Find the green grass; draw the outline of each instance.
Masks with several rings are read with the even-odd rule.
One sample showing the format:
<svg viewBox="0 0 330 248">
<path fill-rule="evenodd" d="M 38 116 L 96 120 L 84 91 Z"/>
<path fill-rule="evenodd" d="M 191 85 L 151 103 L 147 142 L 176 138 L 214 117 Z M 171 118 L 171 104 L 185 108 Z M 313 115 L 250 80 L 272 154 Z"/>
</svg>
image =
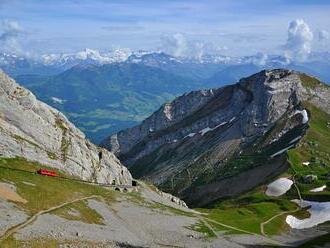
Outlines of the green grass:
<svg viewBox="0 0 330 248">
<path fill-rule="evenodd" d="M 237 198 L 233 199 L 216 202 L 207 208 L 199 209 L 197 210 L 201 212 L 208 213 L 207 218 L 247 231 L 260 234 L 260 223 L 261 223 L 269 219 L 275 215 L 287 211 L 295 210 L 296 205 L 287 199 L 270 197 L 264 195 L 264 193 L 256 191 L 256 192 L 246 194 Z M 283 231 L 284 222 L 280 220 L 272 223 L 270 228 L 267 228 L 266 233 L 270 235 L 278 234 Z M 222 231 L 223 227 L 216 226 L 212 223 L 210 223 L 214 228 L 216 230 Z"/>
<path fill-rule="evenodd" d="M 146 201 L 144 197 L 142 196 L 140 192 L 138 192 L 132 191 L 134 192 L 130 192 L 125 195 L 130 201 L 135 203 L 139 205 L 146 206 L 157 211 L 161 211 L 162 213 L 166 212 L 171 214 L 185 216 L 190 217 L 194 217 L 194 214 L 190 212 L 181 210 L 176 208 L 171 207 L 157 202 L 152 202 Z M 147 186 L 150 187 L 150 185 Z"/>
<path fill-rule="evenodd" d="M 147 203 L 143 197 L 142 196 L 140 192 L 138 192 L 132 191 L 134 192 L 130 192 L 126 194 L 126 198 L 130 200 L 132 202 L 136 203 L 138 205 L 143 205 L 143 206 L 147 204 Z"/>
<path fill-rule="evenodd" d="M 16 141 L 20 143 L 23 142 L 29 143 L 31 145 L 39 148 L 41 147 L 37 144 L 27 139 L 15 134 L 14 136 L 13 134 L 13 137 Z"/>
<path fill-rule="evenodd" d="M 323 84 L 316 78 L 315 78 L 303 73 L 302 72 L 299 76 L 303 86 L 307 88 L 310 88 L 315 89 L 313 88 L 324 86 L 324 84 Z"/>
<path fill-rule="evenodd" d="M 53 239 L 40 239 L 21 241 L 22 240 L 17 240 L 12 236 L 1 242 L 1 247 L 4 248 L 22 247 L 39 248 L 45 248 L 43 247 L 51 248 L 55 248 L 59 247 L 59 243 L 57 240 Z"/>
<path fill-rule="evenodd" d="M 153 202 L 155 203 L 152 203 L 148 206 L 156 210 L 160 210 L 162 213 L 167 212 L 176 215 L 178 215 L 190 217 L 194 217 L 194 214 L 190 212 L 185 211 L 175 208 L 159 203 Z"/>
<path fill-rule="evenodd" d="M 17 240 L 13 237 L 11 237 L 2 242 L 1 244 L 1 248 L 15 248 L 19 247 L 38 248 L 48 248 L 69 247 L 112 247 L 112 243 L 107 244 L 100 242 L 85 241 L 75 240 L 60 240 L 48 238 L 41 238 L 29 240 Z"/>
<path fill-rule="evenodd" d="M 80 197 L 95 195 L 100 195 L 109 203 L 115 201 L 118 192 L 108 190 L 104 188 L 87 184 L 80 182 L 38 175 L 39 174 L 33 174 L 21 171 L 15 171 L 8 169 L 0 168 L 0 181 L 6 181 L 13 182 L 17 188 L 17 193 L 22 197 L 27 200 L 27 204 L 17 203 L 20 207 L 24 209 L 30 214 L 34 214 L 41 210 L 44 210 L 68 201 L 76 199 Z M 5 167 L 24 170 L 34 172 L 41 166 L 37 163 L 29 162 L 20 158 L 5 159 L 1 157 L 0 162 L 0 166 Z M 36 185 L 34 186 L 24 184 L 24 181 Z"/>
<path fill-rule="evenodd" d="M 60 129 L 62 130 L 61 148 L 62 157 L 63 161 L 67 161 L 66 160 L 67 153 L 70 145 L 71 144 L 69 139 L 67 137 L 68 128 L 66 126 L 63 120 L 58 117 L 55 121 L 55 125 Z"/>
<path fill-rule="evenodd" d="M 289 160 L 292 166 L 291 173 L 293 174 L 297 174 L 298 184 L 304 197 L 311 195 L 315 197 L 319 195 L 330 195 L 329 191 L 327 190 L 317 193 L 312 193 L 308 191 L 311 189 L 329 183 L 328 176 L 330 169 L 330 128 L 328 128 L 327 124 L 330 120 L 330 115 L 321 110 L 313 105 L 308 103 L 304 103 L 304 106 L 308 109 L 310 118 L 309 125 L 310 126 L 307 130 L 306 134 L 295 149 L 292 149 L 288 152 Z M 309 184 L 303 183 L 302 176 L 311 174 L 319 176 L 317 181 Z M 305 166 L 301 163 L 309 161 L 311 165 Z"/>
<path fill-rule="evenodd" d="M 62 217 L 69 220 L 75 220 L 80 221 L 91 224 L 97 224 L 102 225 L 103 223 L 104 225 L 102 216 L 98 214 L 95 210 L 88 207 L 88 205 L 87 201 L 80 201 L 82 202 L 77 202 L 56 210 L 51 213 Z M 74 210 L 78 215 L 72 214 Z"/>
<path fill-rule="evenodd" d="M 209 238 L 213 238 L 216 237 L 216 234 L 206 225 L 201 221 L 198 221 L 197 223 L 187 228 L 203 234 L 207 237 Z"/>
<path fill-rule="evenodd" d="M 57 157 L 55 153 L 48 151 L 46 151 L 49 158 L 53 160 L 57 160 Z"/>
<path fill-rule="evenodd" d="M 265 225 L 264 226 L 264 233 L 267 235 L 275 235 L 279 234 L 284 233 L 290 230 L 290 226 L 286 223 L 286 218 L 288 214 L 284 214 L 280 216 L 279 216 L 271 221 Z"/>
</svg>

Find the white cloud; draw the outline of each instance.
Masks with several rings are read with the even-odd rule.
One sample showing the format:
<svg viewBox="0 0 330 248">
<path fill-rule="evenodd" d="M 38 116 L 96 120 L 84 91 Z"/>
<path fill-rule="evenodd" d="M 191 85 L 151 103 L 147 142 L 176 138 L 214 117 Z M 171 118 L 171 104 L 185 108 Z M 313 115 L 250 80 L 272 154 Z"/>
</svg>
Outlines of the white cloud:
<svg viewBox="0 0 330 248">
<path fill-rule="evenodd" d="M 250 63 L 255 65 L 262 66 L 266 65 L 268 59 L 268 55 L 264 53 L 260 52 L 258 53 L 253 56 L 248 57 L 246 60 L 246 62 Z"/>
<path fill-rule="evenodd" d="M 285 54 L 289 59 L 294 60 L 304 60 L 307 58 L 311 51 L 311 47 L 313 39 L 313 33 L 308 25 L 304 20 L 300 19 L 296 19 L 296 20 L 290 22 L 288 29 L 288 36 L 287 41 L 285 45 L 285 50 L 286 48 Z"/>
<path fill-rule="evenodd" d="M 25 33 L 23 29 L 19 24 L 18 22 L 9 20 L 3 20 L 0 25 L 0 46 L 1 51 L 3 51 L 13 53 L 19 53 L 21 52 L 21 48 L 18 40 L 19 36 Z"/>
<path fill-rule="evenodd" d="M 163 36 L 161 39 L 161 50 L 176 57 L 188 57 L 198 59 L 202 59 L 203 55 L 210 54 L 216 54 L 223 50 L 228 49 L 225 47 L 221 47 L 217 46 L 213 43 L 209 42 L 199 41 L 188 40 L 185 35 L 180 33 L 176 33 L 176 34 L 168 36 Z"/>
<path fill-rule="evenodd" d="M 167 53 L 172 55 L 176 57 L 182 57 L 186 55 L 188 50 L 188 46 L 187 41 L 184 35 L 180 33 L 177 33 L 171 36 L 163 36 L 161 39 L 162 50 Z"/>
</svg>

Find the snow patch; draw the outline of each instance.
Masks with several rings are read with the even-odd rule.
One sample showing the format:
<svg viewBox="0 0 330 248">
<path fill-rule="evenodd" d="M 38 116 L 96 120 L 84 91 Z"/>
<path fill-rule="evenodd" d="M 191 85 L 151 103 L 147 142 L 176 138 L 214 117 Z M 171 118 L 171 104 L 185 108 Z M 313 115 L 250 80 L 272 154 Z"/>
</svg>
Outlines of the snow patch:
<svg viewBox="0 0 330 248">
<path fill-rule="evenodd" d="M 304 201 L 300 202 L 299 200 L 295 200 L 293 201 L 302 207 L 312 206 L 307 211 L 311 214 L 309 218 L 306 218 L 301 220 L 291 215 L 286 216 L 286 221 L 287 223 L 291 228 L 300 229 L 310 228 L 322 223 L 329 221 L 330 221 L 330 202 L 320 202 Z"/>
<path fill-rule="evenodd" d="M 293 181 L 287 178 L 280 178 L 276 180 L 268 185 L 265 194 L 269 196 L 280 196 L 286 193 L 291 187 L 293 183 Z"/>
<path fill-rule="evenodd" d="M 295 146 L 294 145 L 290 145 L 290 146 L 283 149 L 277 152 L 272 155 L 271 154 L 271 158 L 272 158 L 285 152 L 291 148 Z"/>
<path fill-rule="evenodd" d="M 51 97 L 51 100 L 55 103 L 63 104 L 66 100 L 61 99 L 56 97 Z"/>
<path fill-rule="evenodd" d="M 183 138 L 191 137 L 190 138 L 195 136 L 197 134 L 195 133 L 191 133 L 187 135 Z"/>
<path fill-rule="evenodd" d="M 302 110 L 296 110 L 294 114 L 294 115 L 299 114 L 301 114 L 303 117 L 302 124 L 306 124 L 309 120 L 307 111 L 306 110 L 305 108 L 304 110 L 300 111 Z"/>
<path fill-rule="evenodd" d="M 328 186 L 324 185 L 323 186 L 316 188 L 315 188 L 309 191 L 312 192 L 321 192 Z"/>
<path fill-rule="evenodd" d="M 198 132 L 201 133 L 202 136 L 206 134 L 208 132 L 214 130 L 209 127 L 207 127 L 203 129 Z"/>
<path fill-rule="evenodd" d="M 302 137 L 303 136 L 299 136 L 297 137 L 292 140 L 291 140 L 289 144 L 295 143 L 295 142 L 299 141 Z"/>
<path fill-rule="evenodd" d="M 208 132 L 212 131 L 220 127 L 221 126 L 225 125 L 226 124 L 228 123 L 226 122 L 222 122 L 222 123 L 212 128 L 208 127 L 205 128 L 199 131 L 199 134 L 200 132 L 202 136 Z"/>
</svg>

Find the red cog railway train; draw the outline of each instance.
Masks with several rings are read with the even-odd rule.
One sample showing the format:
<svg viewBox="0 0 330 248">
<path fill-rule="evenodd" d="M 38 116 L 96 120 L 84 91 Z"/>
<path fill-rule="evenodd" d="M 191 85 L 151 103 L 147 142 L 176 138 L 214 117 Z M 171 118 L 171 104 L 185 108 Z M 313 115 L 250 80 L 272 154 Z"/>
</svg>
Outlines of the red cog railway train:
<svg viewBox="0 0 330 248">
<path fill-rule="evenodd" d="M 57 171 L 53 171 L 45 169 L 40 169 L 36 172 L 41 175 L 48 176 L 56 177 L 59 175 L 55 172 Z"/>
</svg>

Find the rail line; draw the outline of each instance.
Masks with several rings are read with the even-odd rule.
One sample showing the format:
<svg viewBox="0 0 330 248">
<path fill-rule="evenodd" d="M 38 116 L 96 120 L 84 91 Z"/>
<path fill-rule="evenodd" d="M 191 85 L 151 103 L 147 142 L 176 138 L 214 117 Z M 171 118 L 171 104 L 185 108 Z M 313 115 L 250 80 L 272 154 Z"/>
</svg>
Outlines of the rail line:
<svg viewBox="0 0 330 248">
<path fill-rule="evenodd" d="M 49 178 L 65 180 L 80 182 L 84 183 L 106 187 L 115 188 L 132 188 L 136 186 L 129 185 L 117 184 L 113 184 L 99 183 L 85 180 L 74 178 L 70 178 L 62 176 L 57 176 L 55 177 L 49 177 Z M 34 175 L 38 175 L 37 172 L 36 172 L 25 170 L 14 168 L 7 167 L 3 166 L 0 166 L 0 169 L 5 169 L 13 171 L 15 171 L 32 174 Z"/>
</svg>

